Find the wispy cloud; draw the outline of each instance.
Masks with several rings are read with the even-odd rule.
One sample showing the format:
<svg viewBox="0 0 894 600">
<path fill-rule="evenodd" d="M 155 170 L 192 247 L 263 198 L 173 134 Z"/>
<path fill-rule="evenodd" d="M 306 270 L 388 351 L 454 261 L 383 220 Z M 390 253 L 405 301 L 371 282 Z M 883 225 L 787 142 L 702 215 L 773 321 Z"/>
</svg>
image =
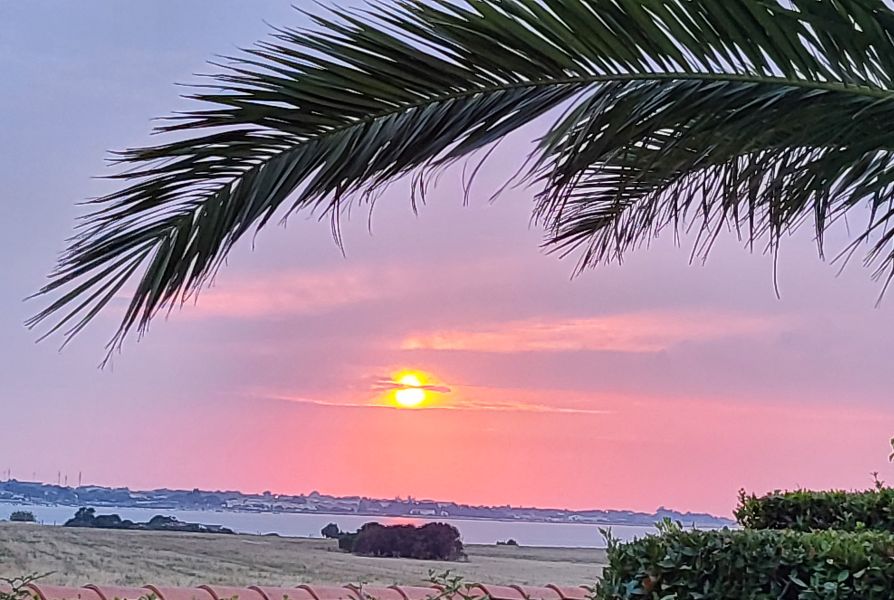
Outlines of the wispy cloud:
<svg viewBox="0 0 894 600">
<path fill-rule="evenodd" d="M 391 262 L 373 265 L 360 263 L 325 269 L 276 271 L 260 275 L 226 277 L 210 288 L 202 292 L 184 312 L 185 316 L 196 319 L 221 317 L 250 319 L 267 317 L 322 314 L 343 307 L 384 300 L 405 301 L 414 298 L 436 295 L 443 289 L 478 285 L 481 281 L 494 286 L 495 277 L 508 276 L 511 269 L 502 258 L 483 260 L 472 266 L 447 262 L 441 264 Z"/>
<path fill-rule="evenodd" d="M 359 401 L 353 401 L 338 399 L 329 400 L 285 393 L 259 393 L 255 394 L 251 394 L 252 398 L 289 402 L 301 404 L 307 404 L 326 407 L 368 408 L 382 407 L 382 405 L 371 402 Z"/>
<path fill-rule="evenodd" d="M 498 399 L 499 393 L 491 393 L 488 400 L 478 400 L 462 396 L 448 397 L 441 401 L 421 406 L 413 410 L 439 410 L 489 412 L 503 412 L 600 415 L 613 413 L 614 411 L 604 409 L 579 406 L 548 405 L 535 402 L 504 400 Z M 258 393 L 251 396 L 258 398 L 327 407 L 356 408 L 380 408 L 395 409 L 394 405 L 375 398 L 364 400 L 357 400 L 340 398 L 324 399 L 286 393 Z M 550 395 L 549 391 L 544 391 L 544 395 Z"/>
<path fill-rule="evenodd" d="M 427 391 L 438 393 L 447 393 L 451 392 L 451 388 L 443 385 L 428 383 L 424 383 L 417 385 L 409 385 L 396 381 L 390 377 L 377 377 L 371 387 L 372 390 L 378 392 L 385 392 L 404 389 L 411 387 Z"/>
<path fill-rule="evenodd" d="M 658 352 L 685 342 L 703 342 L 732 337 L 755 336 L 783 330 L 790 324 L 780 318 L 744 314 L 697 311 L 669 312 L 662 311 L 619 314 L 584 318 L 551 318 L 547 317 L 482 324 L 472 327 L 420 332 L 408 336 L 401 342 L 401 348 L 407 350 L 427 349 L 500 353 L 528 352 L 606 351 L 617 352 Z"/>
<path fill-rule="evenodd" d="M 605 409 L 555 405 L 550 405 L 533 402 L 490 400 L 486 401 L 468 400 L 460 400 L 450 406 L 442 407 L 455 410 L 514 412 L 554 414 L 576 414 L 599 415 L 611 414 L 615 411 Z M 549 394 L 548 390 L 544 395 Z"/>
<path fill-rule="evenodd" d="M 389 283 L 402 279 L 400 274 L 392 271 L 373 273 L 359 269 L 341 269 L 333 271 L 291 271 L 270 274 L 266 276 L 234 279 L 204 291 L 200 296 L 196 305 L 184 311 L 184 315 L 193 318 L 227 317 L 232 318 L 253 318 L 274 316 L 319 314 L 341 307 L 381 298 L 390 294 Z"/>
</svg>

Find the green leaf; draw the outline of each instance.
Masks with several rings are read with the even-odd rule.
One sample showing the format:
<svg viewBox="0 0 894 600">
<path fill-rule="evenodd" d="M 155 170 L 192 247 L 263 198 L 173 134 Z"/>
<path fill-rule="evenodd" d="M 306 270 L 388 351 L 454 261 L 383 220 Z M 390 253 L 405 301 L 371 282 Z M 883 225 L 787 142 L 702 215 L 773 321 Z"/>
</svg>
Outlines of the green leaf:
<svg viewBox="0 0 894 600">
<path fill-rule="evenodd" d="M 484 149 L 547 114 L 557 118 L 532 145 L 532 159 L 518 180 L 535 188 L 534 216 L 547 230 L 547 246 L 561 254 L 576 253 L 581 268 L 621 259 L 632 249 L 666 231 L 699 230 L 695 251 L 704 257 L 721 231 L 734 229 L 750 247 L 760 243 L 775 253 L 783 237 L 808 222 L 814 229 L 821 255 L 828 226 L 854 214 L 846 255 L 866 247 L 866 261 L 885 282 L 894 272 L 894 131 L 894 12 L 881 0 L 687 0 L 400 0 L 357 9 L 335 9 L 311 16 L 312 29 L 276 29 L 269 39 L 235 57 L 193 97 L 201 106 L 170 118 L 159 131 L 178 135 L 154 147 L 117 152 L 119 190 L 89 204 L 90 209 L 40 295 L 49 296 L 47 307 L 28 322 L 29 326 L 75 324 L 68 335 L 78 332 L 116 297 L 110 290 L 129 289 L 130 301 L 109 350 L 118 349 L 130 332 L 144 333 L 155 315 L 195 296 L 210 281 L 234 244 L 279 217 L 298 211 L 330 219 L 337 240 L 339 216 L 406 176 L 412 181 L 411 201 L 421 200 L 437 171 Z"/>
</svg>

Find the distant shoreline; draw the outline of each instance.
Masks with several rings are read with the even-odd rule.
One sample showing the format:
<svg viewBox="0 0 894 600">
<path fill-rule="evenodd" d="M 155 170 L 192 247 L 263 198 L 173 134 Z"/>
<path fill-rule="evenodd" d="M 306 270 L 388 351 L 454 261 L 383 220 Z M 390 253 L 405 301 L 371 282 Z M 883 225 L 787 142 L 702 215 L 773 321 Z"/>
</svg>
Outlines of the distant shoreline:
<svg viewBox="0 0 894 600">
<path fill-rule="evenodd" d="M 273 510 L 243 510 L 232 508 L 205 509 L 199 508 L 167 507 L 89 503 L 85 505 L 99 510 L 134 509 L 153 511 L 181 511 L 212 514 L 219 513 L 273 515 L 311 515 L 333 517 L 364 517 L 382 519 L 412 519 L 426 521 L 461 521 L 515 523 L 524 523 L 554 525 L 587 525 L 597 527 L 623 526 L 628 527 L 655 527 L 659 521 L 650 523 L 642 522 L 599 522 L 589 521 L 518 519 L 494 517 L 410 515 L 385 515 L 378 513 L 355 512 L 351 513 L 343 512 Z M 0 499 L 0 505 L 18 506 L 22 507 L 37 506 L 78 509 L 83 505 L 31 502 L 23 503 Z M 702 529 L 720 529 L 731 525 L 711 525 L 695 522 L 683 522 L 684 526 Z"/>
<path fill-rule="evenodd" d="M 238 518 L 256 515 L 263 521 L 273 517 L 289 520 L 285 515 L 298 515 L 294 518 L 371 520 L 406 519 L 479 523 L 531 525 L 540 524 L 583 525 L 601 527 L 628 527 L 653 529 L 666 518 L 690 527 L 713 528 L 735 525 L 730 519 L 707 513 L 675 510 L 661 506 L 652 512 L 608 509 L 564 509 L 504 505 L 496 506 L 480 506 L 448 501 L 408 497 L 387 499 L 358 496 L 334 496 L 313 491 L 308 494 L 245 493 L 240 491 L 166 489 L 132 490 L 127 487 L 114 488 L 92 485 L 74 487 L 10 479 L 0 483 L 0 500 L 9 503 L 31 503 L 35 506 L 80 508 L 88 507 L 126 511 L 192 511 Z"/>
</svg>

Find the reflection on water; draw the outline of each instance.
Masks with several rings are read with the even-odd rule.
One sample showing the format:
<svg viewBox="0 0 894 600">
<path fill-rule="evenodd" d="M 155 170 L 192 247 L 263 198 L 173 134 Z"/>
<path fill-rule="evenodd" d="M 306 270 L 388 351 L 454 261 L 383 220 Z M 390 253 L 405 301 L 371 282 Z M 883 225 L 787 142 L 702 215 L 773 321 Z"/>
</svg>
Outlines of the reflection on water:
<svg viewBox="0 0 894 600">
<path fill-rule="evenodd" d="M 385 524 L 424 524 L 428 519 L 292 513 L 249 513 L 226 511 L 201 511 L 131 508 L 97 508 L 97 514 L 113 513 L 134 521 L 147 521 L 157 514 L 172 516 L 184 521 L 226 526 L 239 533 L 262 534 L 273 533 L 293 537 L 321 537 L 320 530 L 332 521 L 342 530 L 354 531 L 366 522 L 375 521 Z M 458 528 L 466 544 L 491 544 L 511 538 L 526 546 L 583 547 L 605 547 L 605 541 L 598 529 L 610 528 L 613 536 L 625 541 L 656 531 L 651 527 L 622 525 L 602 526 L 587 524 L 541 523 L 477 520 L 435 519 L 436 521 L 450 523 Z M 6 519 L 15 509 L 32 511 L 40 522 L 49 525 L 60 525 L 73 516 L 77 507 L 6 504 L 0 502 L 0 518 Z"/>
</svg>

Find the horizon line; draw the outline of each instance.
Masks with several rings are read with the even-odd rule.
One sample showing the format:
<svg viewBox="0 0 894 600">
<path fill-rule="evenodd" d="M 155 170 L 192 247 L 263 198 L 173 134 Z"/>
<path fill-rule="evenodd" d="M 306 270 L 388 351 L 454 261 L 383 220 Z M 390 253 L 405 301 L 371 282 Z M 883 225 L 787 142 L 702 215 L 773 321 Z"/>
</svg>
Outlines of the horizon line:
<svg viewBox="0 0 894 600">
<path fill-rule="evenodd" d="M 656 516 L 663 511 L 676 513 L 682 515 L 706 516 L 721 520 L 732 521 L 728 517 L 706 512 L 696 512 L 689 510 L 680 510 L 662 505 L 655 508 L 652 513 L 624 508 L 585 508 L 581 509 L 503 504 L 471 504 L 450 500 L 443 500 L 428 498 L 419 498 L 409 495 L 404 498 L 397 496 L 390 498 L 377 497 L 354 494 L 345 496 L 335 495 L 314 490 L 301 494 L 280 493 L 267 490 L 260 492 L 247 492 L 236 489 L 218 489 L 214 490 L 195 488 L 190 489 L 184 488 L 158 487 L 151 489 L 134 489 L 126 485 L 116 486 L 95 484 L 67 485 L 36 480 L 32 481 L 11 477 L 0 480 L 0 485 L 8 483 L 32 484 L 76 491 L 82 488 L 98 488 L 110 490 L 126 490 L 133 493 L 142 493 L 166 491 L 187 493 L 194 492 L 213 494 L 235 493 L 244 496 L 276 497 L 307 498 L 314 495 L 342 500 L 354 498 L 373 501 L 391 501 L 444 504 L 451 504 L 462 507 L 486 509 L 506 508 L 520 510 L 554 511 L 575 514 L 591 512 L 625 512 L 635 515 Z"/>
</svg>

